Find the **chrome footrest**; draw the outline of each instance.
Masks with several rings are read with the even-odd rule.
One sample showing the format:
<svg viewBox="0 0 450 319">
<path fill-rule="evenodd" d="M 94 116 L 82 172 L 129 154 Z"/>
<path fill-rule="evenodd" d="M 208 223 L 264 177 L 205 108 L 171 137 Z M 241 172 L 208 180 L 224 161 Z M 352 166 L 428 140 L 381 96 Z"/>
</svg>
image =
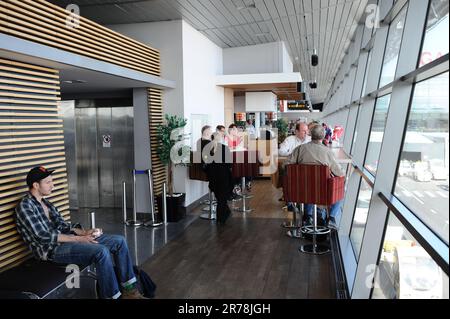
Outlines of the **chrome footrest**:
<svg viewBox="0 0 450 319">
<path fill-rule="evenodd" d="M 300 252 L 310 254 L 316 255 L 320 255 L 325 254 L 330 252 L 330 248 L 328 246 L 319 244 L 315 245 L 311 244 L 305 244 L 307 245 L 302 245 L 299 249 Z"/>
<path fill-rule="evenodd" d="M 209 212 L 210 210 L 209 204 L 208 206 L 207 206 L 203 208 L 202 207 L 202 211 L 204 211 Z M 212 207 L 213 205 L 212 209 L 215 210 L 217 205 L 214 205 L 213 203 Z"/>
<path fill-rule="evenodd" d="M 330 233 L 330 229 L 328 227 L 322 226 L 317 226 L 316 230 L 314 230 L 314 226 L 310 225 L 306 225 L 306 226 L 301 227 L 301 231 L 303 234 L 312 235 L 325 235 Z"/>
</svg>

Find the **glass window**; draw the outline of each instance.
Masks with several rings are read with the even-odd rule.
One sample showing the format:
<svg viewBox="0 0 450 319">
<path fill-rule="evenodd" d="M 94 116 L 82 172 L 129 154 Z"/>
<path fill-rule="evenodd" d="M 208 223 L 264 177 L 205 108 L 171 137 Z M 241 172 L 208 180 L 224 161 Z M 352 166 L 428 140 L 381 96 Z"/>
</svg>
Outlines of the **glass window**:
<svg viewBox="0 0 450 319">
<path fill-rule="evenodd" d="M 358 131 L 360 120 L 360 115 L 362 106 L 360 105 L 358 105 L 357 117 L 355 123 L 354 131 L 351 148 L 350 153 L 351 157 L 352 155 L 353 157 L 356 144 Z"/>
<path fill-rule="evenodd" d="M 400 12 L 397 16 L 392 22 L 390 26 L 385 52 L 381 76 L 380 83 L 379 87 L 382 87 L 390 83 L 394 80 L 397 67 L 397 64 L 401 45 L 405 21 L 407 10 L 407 6 L 405 6 Z"/>
<path fill-rule="evenodd" d="M 406 229 L 394 215 L 390 213 L 379 262 L 376 270 L 372 298 L 375 299 L 449 299 L 449 282 L 448 277 L 442 269 L 437 265 L 426 251 L 421 247 L 417 241 Z"/>
<path fill-rule="evenodd" d="M 420 67 L 429 63 L 448 53 L 449 53 L 449 0 L 432 0 L 430 6 L 427 22 L 426 32 L 419 64 Z"/>
<path fill-rule="evenodd" d="M 362 244 L 365 228 L 367 221 L 368 213 L 372 195 L 372 189 L 370 185 L 361 177 L 360 187 L 356 206 L 350 236 L 350 238 L 355 255 L 359 261 L 359 256 Z"/>
<path fill-rule="evenodd" d="M 416 84 L 413 97 L 406 133 L 403 144 L 395 190 L 395 195 L 426 224 L 448 243 L 449 233 L 449 118 L 449 76 L 448 72 L 441 75 Z"/>
<path fill-rule="evenodd" d="M 365 168 L 375 176 L 376 174 L 380 152 L 384 134 L 386 122 L 387 118 L 391 95 L 390 94 L 377 99 L 372 124 L 365 164 Z"/>
<path fill-rule="evenodd" d="M 369 51 L 366 67 L 365 74 L 362 91 L 362 96 L 364 96 L 368 94 L 370 92 L 366 92 L 366 90 L 368 79 L 368 74 L 372 57 L 373 49 Z"/>
</svg>

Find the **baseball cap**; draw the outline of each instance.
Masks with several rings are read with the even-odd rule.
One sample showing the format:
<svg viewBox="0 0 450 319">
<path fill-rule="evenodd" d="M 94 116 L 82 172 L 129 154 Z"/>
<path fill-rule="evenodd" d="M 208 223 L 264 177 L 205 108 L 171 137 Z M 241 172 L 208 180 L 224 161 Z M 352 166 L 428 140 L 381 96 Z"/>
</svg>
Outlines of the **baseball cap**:
<svg viewBox="0 0 450 319">
<path fill-rule="evenodd" d="M 32 168 L 27 174 L 26 181 L 27 185 L 31 188 L 34 182 L 38 182 L 52 174 L 55 170 L 47 170 L 45 167 L 41 166 L 40 166 Z"/>
</svg>

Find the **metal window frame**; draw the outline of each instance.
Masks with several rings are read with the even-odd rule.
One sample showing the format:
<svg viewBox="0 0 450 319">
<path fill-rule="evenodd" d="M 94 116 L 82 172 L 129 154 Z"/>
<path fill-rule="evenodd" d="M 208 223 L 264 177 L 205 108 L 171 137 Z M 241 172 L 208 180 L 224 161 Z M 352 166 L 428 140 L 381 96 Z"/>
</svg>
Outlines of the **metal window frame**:
<svg viewBox="0 0 450 319">
<path fill-rule="evenodd" d="M 384 236 L 384 231 L 388 221 L 389 211 L 387 206 L 378 195 L 379 192 L 390 193 L 395 184 L 395 180 L 403 141 L 403 135 L 407 127 L 410 105 L 413 95 L 414 84 L 449 71 L 448 54 L 419 68 L 418 67 L 425 37 L 429 11 L 431 0 L 400 0 L 393 4 L 391 0 L 380 0 L 382 10 L 386 10 L 386 6 L 390 5 L 384 19 L 384 24 L 371 35 L 370 39 L 366 42 L 367 31 L 363 35 L 361 49 L 371 47 L 373 51 L 373 60 L 369 63 L 365 63 L 365 73 L 377 76 L 376 72 L 379 68 L 378 82 L 381 76 L 381 70 L 387 43 L 388 31 L 385 26 L 390 24 L 404 6 L 408 5 L 405 26 L 403 31 L 395 77 L 393 81 L 383 87 L 374 86 L 374 79 L 368 82 L 366 92 L 362 92 L 360 97 L 352 96 L 350 104 L 344 105 L 344 101 L 338 100 L 336 92 L 341 86 L 337 84 L 341 79 L 341 69 L 335 80 L 327 102 L 332 108 L 325 108 L 324 121 L 330 118 L 338 118 L 342 113 L 347 115 L 346 129 L 352 132 L 346 134 L 346 145 L 350 145 L 350 149 L 355 148 L 354 165 L 361 167 L 361 154 L 357 151 L 362 149 L 363 138 L 359 128 L 365 128 L 364 124 L 367 119 L 368 108 L 380 97 L 390 93 L 391 99 L 385 133 L 393 137 L 388 140 L 383 139 L 379 162 L 383 162 L 377 171 L 377 178 L 374 182 L 373 191 L 361 253 L 364 254 L 357 264 L 354 257 L 349 255 L 349 234 L 360 186 L 360 178 L 374 178 L 371 174 L 356 170 L 350 176 L 348 181 L 339 233 L 339 243 L 349 290 L 353 298 L 370 298 L 372 289 L 363 285 L 368 279 L 365 266 L 378 263 L 380 250 Z M 367 58 L 368 53 L 360 49 L 358 61 L 358 70 L 362 67 L 361 61 Z M 361 84 L 357 72 L 353 85 L 353 95 Z M 356 130 L 359 136 L 353 146 L 353 141 Z M 380 57 L 382 51 L 381 63 L 376 64 Z M 350 114 L 357 111 L 356 118 Z M 367 146 L 363 151 L 366 158 Z"/>
</svg>

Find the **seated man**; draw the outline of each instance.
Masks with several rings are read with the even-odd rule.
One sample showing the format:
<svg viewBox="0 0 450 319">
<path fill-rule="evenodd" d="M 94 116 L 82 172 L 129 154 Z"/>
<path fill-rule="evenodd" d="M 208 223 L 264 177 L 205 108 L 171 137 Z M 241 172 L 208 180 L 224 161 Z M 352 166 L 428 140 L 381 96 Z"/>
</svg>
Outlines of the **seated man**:
<svg viewBox="0 0 450 319">
<path fill-rule="evenodd" d="M 308 127 L 306 123 L 301 122 L 296 124 L 295 129 L 295 135 L 290 136 L 285 139 L 281 144 L 278 152 L 280 156 L 287 156 L 291 155 L 294 150 L 299 146 L 307 143 L 311 141 L 311 139 L 308 135 Z"/>
<path fill-rule="evenodd" d="M 122 299 L 145 299 L 136 288 L 136 279 L 125 238 L 117 235 L 104 235 L 100 229 L 83 230 L 70 228 L 58 211 L 44 196 L 49 196 L 54 188 L 52 176 L 53 172 L 41 166 L 31 169 L 27 176 L 26 181 L 30 191 L 25 195 L 16 208 L 16 220 L 18 231 L 29 246 L 35 258 L 62 264 L 73 264 L 84 265 L 95 264 L 101 297 L 116 299 L 122 295 Z M 118 270 L 122 288 L 122 294 L 119 288 L 113 262 Z"/>
<path fill-rule="evenodd" d="M 290 156 L 295 149 L 299 146 L 310 142 L 311 140 L 309 133 L 308 125 L 303 122 L 295 124 L 295 135 L 288 136 L 280 145 L 278 152 L 279 156 Z M 290 210 L 294 207 L 289 202 L 287 208 Z M 280 177 L 284 175 L 284 171 L 280 171 Z M 283 197 L 278 200 L 283 202 Z"/>
<path fill-rule="evenodd" d="M 329 148 L 323 145 L 322 142 L 325 136 L 325 131 L 323 127 L 318 125 L 311 128 L 311 142 L 297 147 L 284 163 L 283 166 L 291 164 L 315 164 L 326 165 L 330 167 L 331 173 L 335 176 L 344 176 L 344 172 L 336 161 L 332 152 Z M 337 229 L 336 221 L 341 211 L 342 201 L 340 201 L 331 206 L 329 226 L 330 228 Z M 313 205 L 305 203 L 305 210 L 308 216 L 312 216 Z M 320 213 L 319 216 L 322 215 L 322 222 L 325 224 L 326 213 L 324 209 L 320 209 Z"/>
</svg>

